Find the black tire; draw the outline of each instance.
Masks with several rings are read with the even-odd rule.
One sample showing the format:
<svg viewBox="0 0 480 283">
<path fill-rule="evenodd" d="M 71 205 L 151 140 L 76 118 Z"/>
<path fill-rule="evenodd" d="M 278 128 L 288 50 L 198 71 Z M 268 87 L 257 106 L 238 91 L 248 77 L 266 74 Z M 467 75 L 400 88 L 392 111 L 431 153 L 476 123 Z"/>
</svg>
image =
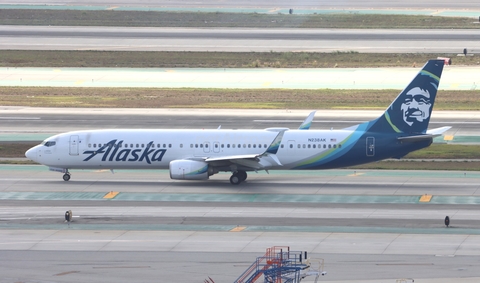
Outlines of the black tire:
<svg viewBox="0 0 480 283">
<path fill-rule="evenodd" d="M 69 173 L 68 175 L 67 173 L 63 175 L 63 180 L 65 181 L 69 181 L 71 177 Z"/>
<path fill-rule="evenodd" d="M 237 174 L 233 174 L 230 178 L 230 183 L 233 185 L 237 185 L 241 183 L 241 180 Z"/>
<path fill-rule="evenodd" d="M 240 179 L 242 183 L 244 181 L 247 179 L 247 173 L 244 171 L 239 171 L 238 170 L 237 175 Z"/>
</svg>

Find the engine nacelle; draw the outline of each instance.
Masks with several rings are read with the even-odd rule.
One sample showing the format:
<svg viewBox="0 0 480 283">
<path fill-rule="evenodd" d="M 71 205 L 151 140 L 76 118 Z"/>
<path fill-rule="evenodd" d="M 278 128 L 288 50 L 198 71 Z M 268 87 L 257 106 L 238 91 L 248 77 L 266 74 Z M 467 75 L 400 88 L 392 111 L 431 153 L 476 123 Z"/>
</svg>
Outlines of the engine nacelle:
<svg viewBox="0 0 480 283">
<path fill-rule="evenodd" d="M 170 162 L 169 166 L 170 174 L 170 179 L 189 180 L 205 180 L 209 178 L 209 167 L 208 163 L 202 161 L 188 160 L 175 160 Z"/>
</svg>

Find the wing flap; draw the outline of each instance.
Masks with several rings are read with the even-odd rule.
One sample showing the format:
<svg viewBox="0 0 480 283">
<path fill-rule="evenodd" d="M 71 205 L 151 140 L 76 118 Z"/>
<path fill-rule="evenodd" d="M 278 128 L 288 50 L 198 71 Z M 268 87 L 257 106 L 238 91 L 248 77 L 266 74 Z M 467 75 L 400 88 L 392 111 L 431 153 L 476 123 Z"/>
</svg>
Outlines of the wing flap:
<svg viewBox="0 0 480 283">
<path fill-rule="evenodd" d="M 223 156 L 219 157 L 207 158 L 203 161 L 207 162 L 225 161 L 240 160 L 238 159 L 252 160 L 256 160 L 261 155 L 255 154 L 252 154 L 248 155 L 241 155 Z"/>
</svg>

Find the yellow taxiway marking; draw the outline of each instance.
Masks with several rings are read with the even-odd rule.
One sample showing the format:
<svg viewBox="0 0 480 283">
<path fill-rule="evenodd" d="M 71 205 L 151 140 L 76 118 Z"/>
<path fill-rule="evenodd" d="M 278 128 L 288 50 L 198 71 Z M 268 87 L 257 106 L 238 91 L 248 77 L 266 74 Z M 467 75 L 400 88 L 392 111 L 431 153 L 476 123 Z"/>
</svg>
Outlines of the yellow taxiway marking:
<svg viewBox="0 0 480 283">
<path fill-rule="evenodd" d="M 108 193 L 102 198 L 107 199 L 112 199 L 120 193 L 118 192 L 116 192 L 112 191 Z"/>
<path fill-rule="evenodd" d="M 358 176 L 365 174 L 366 173 L 353 173 L 355 174 L 351 174 L 347 176 L 353 176 L 351 177 Z"/>
<path fill-rule="evenodd" d="M 238 226 L 230 230 L 230 232 L 239 232 L 244 230 L 245 229 L 247 228 L 244 226 Z"/>
<path fill-rule="evenodd" d="M 419 201 L 422 202 L 430 202 L 432 198 L 432 195 L 428 195 L 426 194 L 422 196 L 421 197 Z"/>
<path fill-rule="evenodd" d="M 454 138 L 454 136 L 452 135 L 445 135 L 444 138 L 445 141 L 452 141 Z"/>
<path fill-rule="evenodd" d="M 263 85 L 263 87 L 267 87 L 271 85 L 273 83 L 271 82 L 264 82 Z"/>
<path fill-rule="evenodd" d="M 114 6 L 106 8 L 106 10 L 113 10 L 119 8 L 119 6 Z"/>
</svg>

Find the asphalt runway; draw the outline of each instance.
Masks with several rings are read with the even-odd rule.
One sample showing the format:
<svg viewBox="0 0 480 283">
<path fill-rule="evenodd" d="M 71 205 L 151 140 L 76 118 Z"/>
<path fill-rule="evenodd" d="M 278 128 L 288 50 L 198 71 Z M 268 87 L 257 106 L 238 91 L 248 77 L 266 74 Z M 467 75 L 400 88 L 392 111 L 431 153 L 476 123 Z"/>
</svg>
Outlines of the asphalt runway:
<svg viewBox="0 0 480 283">
<path fill-rule="evenodd" d="M 7 107 L 0 107 L 0 122 L 2 126 L 0 132 L 0 141 L 40 141 L 54 134 L 76 130 L 103 129 L 111 128 L 120 129 L 138 128 L 157 129 L 215 129 L 219 127 L 226 129 L 263 129 L 271 127 L 287 127 L 295 130 L 309 114 L 310 110 L 260 110 L 230 109 L 226 110 L 198 109 L 134 109 L 74 108 L 49 108 Z M 480 136 L 479 128 L 480 118 L 478 112 L 466 111 L 434 111 L 431 119 L 430 128 L 436 128 L 446 126 L 453 126 L 445 135 L 458 136 Z M 312 123 L 312 129 L 341 129 L 377 118 L 384 112 L 382 111 L 340 110 L 318 110 Z"/>
<path fill-rule="evenodd" d="M 217 282 L 232 282 L 269 246 L 290 246 L 292 250 L 307 251 L 310 258 L 324 258 L 327 275 L 319 282 L 393 282 L 401 278 L 414 278 L 416 282 L 474 282 L 480 278 L 479 246 L 480 234 L 480 217 L 476 208 L 480 200 L 479 174 L 475 172 L 430 172 L 329 170 L 325 171 L 291 171 L 251 174 L 248 181 L 238 186 L 231 186 L 227 181 L 228 174 L 220 174 L 205 182 L 170 181 L 167 171 L 119 171 L 114 174 L 104 171 L 74 171 L 69 183 L 61 181 L 61 174 L 50 172 L 42 166 L 25 166 L 3 165 L 0 171 L 0 246 L 2 282 L 132 282 L 198 282 L 210 277 Z M 64 222 L 63 213 L 71 208 L 74 217 L 70 225 Z M 103 195 L 113 190 L 120 192 L 114 199 L 104 199 Z M 451 217 L 451 228 L 446 228 L 442 221 L 447 214 Z M 433 196 L 430 202 L 421 202 L 420 197 L 426 193 Z"/>
<path fill-rule="evenodd" d="M 138 51 L 217 51 L 240 52 L 285 52 L 289 51 L 320 52 L 347 51 L 369 52 L 408 53 L 414 52 L 427 53 L 461 53 L 465 47 L 472 53 L 478 52 L 477 43 L 480 36 L 480 30 L 374 30 L 282 29 L 258 29 L 224 28 L 207 29 L 197 28 L 157 28 L 101 27 L 27 26 L 0 26 L 0 49 L 39 50 L 111 50 Z"/>
</svg>

